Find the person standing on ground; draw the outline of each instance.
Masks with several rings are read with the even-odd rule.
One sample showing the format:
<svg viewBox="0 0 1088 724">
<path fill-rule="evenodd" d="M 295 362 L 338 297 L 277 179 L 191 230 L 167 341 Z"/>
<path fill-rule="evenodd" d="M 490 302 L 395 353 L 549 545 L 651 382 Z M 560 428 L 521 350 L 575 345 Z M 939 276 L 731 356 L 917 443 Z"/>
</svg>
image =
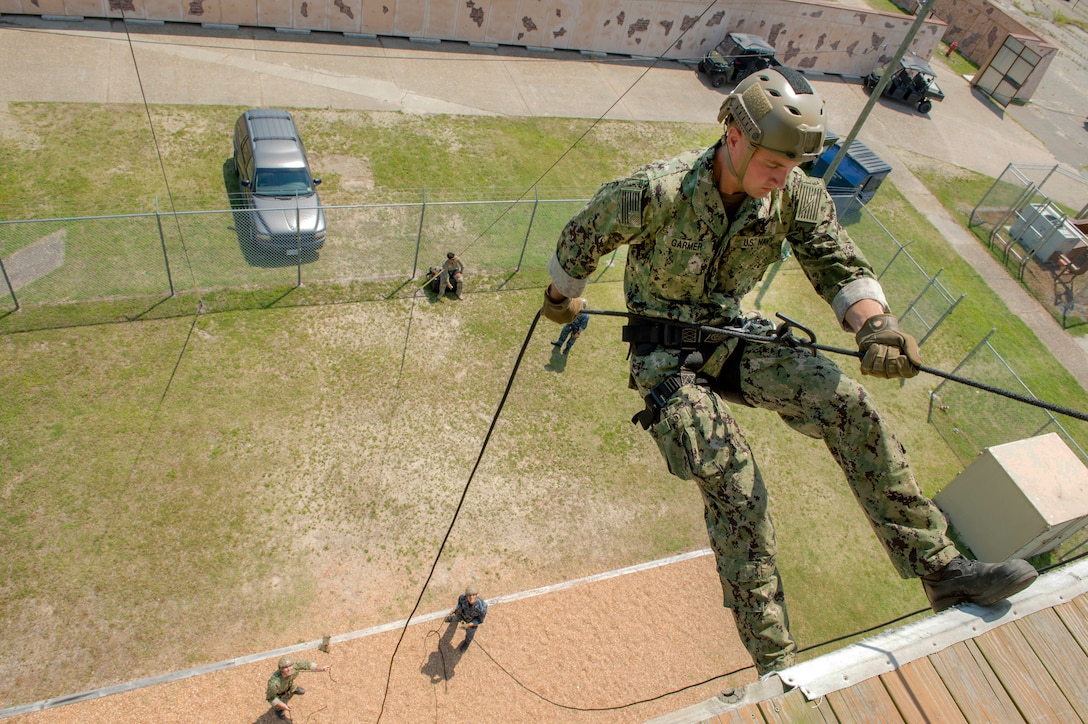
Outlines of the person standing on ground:
<svg viewBox="0 0 1088 724">
<path fill-rule="evenodd" d="M 270 677 L 266 689 L 266 699 L 271 707 L 275 710 L 278 718 L 284 719 L 291 710 L 289 702 L 292 697 L 305 694 L 305 689 L 295 684 L 296 679 L 301 671 L 327 671 L 331 670 L 331 665 L 317 666 L 312 662 L 304 660 L 294 660 L 289 657 L 285 656 L 279 659 L 277 671 Z"/>
<path fill-rule="evenodd" d="M 446 623 L 460 622 L 466 629 L 466 635 L 464 640 L 458 648 L 462 652 L 466 650 L 476 634 L 476 630 L 483 622 L 487 613 L 487 603 L 478 596 L 478 587 L 471 585 L 466 588 L 465 593 L 459 596 L 456 606 L 445 618 Z"/>
<path fill-rule="evenodd" d="M 569 351 L 581 334 L 587 328 L 590 316 L 586 313 L 582 312 L 575 317 L 573 321 L 563 326 L 558 339 L 550 344 L 558 348 L 562 348 L 562 354 L 569 354 Z M 570 336 L 565 348 L 563 348 L 564 342 Z M 587 307 L 588 305 L 588 300 L 584 300 Z"/>
<path fill-rule="evenodd" d="M 760 675 L 792 666 L 797 648 L 790 629 L 767 490 L 747 440 L 730 411 L 729 403 L 773 410 L 794 430 L 823 441 L 842 471 L 899 575 L 919 578 L 935 612 L 963 602 L 989 606 L 1029 586 L 1038 573 L 1023 559 L 994 564 L 969 560 L 956 551 L 939 508 L 921 493 L 901 445 L 876 407 L 871 394 L 820 353 L 801 346 L 762 344 L 691 327 L 734 327 L 753 322 L 770 332 L 774 324 L 743 314 L 740 302 L 779 257 L 785 240 L 814 288 L 830 305 L 844 331 L 853 333 L 862 356 L 861 374 L 882 378 L 914 377 L 920 369 L 920 350 L 914 338 L 900 330 L 870 265 L 838 223 L 833 202 L 820 180 L 807 177 L 798 167 L 821 154 L 827 125 L 823 101 L 799 72 L 780 68 L 760 70 L 743 80 L 723 102 L 718 117 L 724 135 L 710 147 L 644 166 L 629 177 L 606 183 L 562 231 L 548 268 L 552 282 L 546 289 L 542 313 L 553 322 L 568 324 L 586 307 L 581 295 L 600 258 L 627 243 L 628 253 L 624 284 L 629 316 L 622 338 L 630 344 L 630 384 L 643 397 L 645 409 L 635 416 L 656 442 L 672 475 L 697 482 L 705 505 L 705 520 L 727 606 Z"/>
</svg>

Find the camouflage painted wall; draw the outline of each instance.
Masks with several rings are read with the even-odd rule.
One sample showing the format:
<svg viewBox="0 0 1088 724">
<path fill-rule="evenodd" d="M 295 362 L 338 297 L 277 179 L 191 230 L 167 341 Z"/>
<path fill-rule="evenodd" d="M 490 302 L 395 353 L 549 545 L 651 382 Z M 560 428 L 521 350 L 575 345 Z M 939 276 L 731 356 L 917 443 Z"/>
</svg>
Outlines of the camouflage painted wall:
<svg viewBox="0 0 1088 724">
<path fill-rule="evenodd" d="M 1057 52 L 1057 48 L 1036 35 L 1034 31 L 1018 22 L 988 0 L 936 0 L 931 11 L 948 24 L 944 40 L 948 43 L 957 42 L 957 51 L 981 67 L 990 61 L 1009 35 L 1014 35 L 1042 57 L 1037 69 L 1027 80 L 1015 96 L 1021 99 L 1030 99 Z"/>
<path fill-rule="evenodd" d="M 763 35 L 775 46 L 786 64 L 808 70 L 861 76 L 892 55 L 914 20 L 910 16 L 865 10 L 839 4 L 785 0 L 720 0 L 708 9 L 705 2 L 686 0 L 387 0 L 0 0 L 0 13 L 121 18 L 220 25 L 256 26 L 573 50 L 682 60 L 699 58 L 732 30 Z M 912 45 L 914 52 L 927 59 L 936 48 L 945 28 L 942 21 L 928 19 Z"/>
</svg>

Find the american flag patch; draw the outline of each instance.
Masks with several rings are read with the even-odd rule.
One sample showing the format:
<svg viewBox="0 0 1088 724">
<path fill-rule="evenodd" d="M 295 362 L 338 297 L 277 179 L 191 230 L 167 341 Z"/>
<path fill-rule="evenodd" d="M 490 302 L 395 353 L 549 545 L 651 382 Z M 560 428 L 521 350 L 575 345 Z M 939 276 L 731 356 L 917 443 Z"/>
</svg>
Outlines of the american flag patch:
<svg viewBox="0 0 1088 724">
<path fill-rule="evenodd" d="M 641 228 L 642 224 L 643 195 L 644 187 L 639 185 L 636 186 L 625 186 L 621 189 L 620 198 L 619 222 L 622 226 Z"/>
<path fill-rule="evenodd" d="M 795 220 L 804 223 L 818 223 L 821 219 L 821 210 L 823 199 L 823 185 L 819 179 L 810 178 L 803 181 L 798 185 L 797 192 L 794 196 Z"/>
</svg>

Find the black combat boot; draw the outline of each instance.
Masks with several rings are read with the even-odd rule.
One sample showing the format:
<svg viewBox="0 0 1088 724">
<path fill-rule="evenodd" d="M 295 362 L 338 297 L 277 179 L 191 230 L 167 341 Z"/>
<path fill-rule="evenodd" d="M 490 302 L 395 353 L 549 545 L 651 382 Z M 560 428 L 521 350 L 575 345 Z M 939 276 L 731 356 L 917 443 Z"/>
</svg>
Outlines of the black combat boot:
<svg viewBox="0 0 1088 724">
<path fill-rule="evenodd" d="M 934 612 L 939 612 L 957 604 L 968 602 L 983 606 L 990 606 L 1028 587 L 1037 577 L 1037 572 L 1029 562 L 1019 559 L 1015 559 L 996 564 L 979 562 L 959 556 L 939 571 L 920 577 Z"/>
</svg>

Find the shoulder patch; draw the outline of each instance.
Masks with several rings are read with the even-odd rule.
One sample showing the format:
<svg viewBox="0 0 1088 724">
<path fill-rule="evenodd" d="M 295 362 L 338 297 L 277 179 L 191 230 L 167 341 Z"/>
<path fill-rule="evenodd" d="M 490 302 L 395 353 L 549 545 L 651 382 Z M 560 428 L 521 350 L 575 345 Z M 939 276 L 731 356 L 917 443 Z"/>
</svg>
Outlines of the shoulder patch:
<svg viewBox="0 0 1088 724">
<path fill-rule="evenodd" d="M 642 228 L 643 210 L 645 206 L 644 196 L 649 183 L 644 179 L 628 179 L 621 188 L 620 192 L 618 221 L 620 225 L 627 227 Z"/>
<path fill-rule="evenodd" d="M 804 223 L 817 223 L 823 218 L 822 210 L 823 204 L 824 189 L 821 179 L 807 177 L 796 184 L 793 195 L 794 211 L 794 217 L 796 221 Z"/>
</svg>

